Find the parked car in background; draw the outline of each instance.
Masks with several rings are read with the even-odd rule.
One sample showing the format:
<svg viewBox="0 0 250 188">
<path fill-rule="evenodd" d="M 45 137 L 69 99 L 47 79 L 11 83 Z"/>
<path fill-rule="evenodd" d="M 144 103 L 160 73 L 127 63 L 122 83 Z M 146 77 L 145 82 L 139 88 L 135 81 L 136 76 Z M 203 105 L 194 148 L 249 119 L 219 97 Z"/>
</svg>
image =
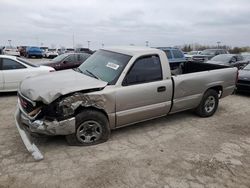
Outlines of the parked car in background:
<svg viewBox="0 0 250 188">
<path fill-rule="evenodd" d="M 214 57 L 210 60 L 209 59 L 206 63 L 222 65 L 233 67 L 238 67 L 236 68 L 241 69 L 245 67 L 249 62 L 244 60 L 243 56 L 239 54 L 220 54 L 222 55 L 218 55 Z"/>
<path fill-rule="evenodd" d="M 249 64 L 245 67 L 243 68 L 245 69 L 240 70 L 239 73 L 238 80 L 236 85 L 237 91 L 242 91 L 250 93 L 250 64 Z"/>
<path fill-rule="evenodd" d="M 88 48 L 76 48 L 75 52 L 78 53 L 83 53 L 81 52 L 86 53 L 93 54 L 93 51 Z"/>
<path fill-rule="evenodd" d="M 65 53 L 66 49 L 64 48 L 61 48 L 57 49 L 58 56 L 59 55 L 61 55 Z"/>
<path fill-rule="evenodd" d="M 9 55 L 16 56 L 20 56 L 20 53 L 17 47 L 11 46 L 5 46 L 4 48 L 3 46 L 2 53 L 4 55 Z"/>
<path fill-rule="evenodd" d="M 34 65 L 30 63 L 23 59 L 12 56 L 4 55 L 0 55 L 0 92 L 4 92 L 17 91 L 20 82 L 26 78 L 37 75 L 44 74 L 54 71 L 54 69 L 50 67 L 44 66 L 40 66 Z"/>
<path fill-rule="evenodd" d="M 72 48 L 67 48 L 64 53 L 74 53 L 76 51 Z"/>
<path fill-rule="evenodd" d="M 90 55 L 91 54 L 85 53 L 67 53 L 60 55 L 55 58 L 49 62 L 47 63 L 42 64 L 48 66 L 55 68 L 54 69 L 58 71 L 59 70 L 70 69 L 75 68 L 82 64 Z"/>
<path fill-rule="evenodd" d="M 27 58 L 34 57 L 42 58 L 43 56 L 43 50 L 38 47 L 31 47 L 27 48 L 26 52 L 26 56 Z"/>
<path fill-rule="evenodd" d="M 200 51 L 192 51 L 190 52 L 189 52 L 185 54 L 184 54 L 187 61 L 193 61 L 193 57 L 194 55 L 198 55 L 202 52 Z"/>
<path fill-rule="evenodd" d="M 167 56 L 170 66 L 171 70 L 173 70 L 179 67 L 180 64 L 185 62 L 187 61 L 184 54 L 180 49 L 172 47 L 158 47 L 156 48 L 161 50 L 164 51 Z"/>
<path fill-rule="evenodd" d="M 58 56 L 58 54 L 56 49 L 47 49 L 44 54 L 44 57 L 49 58 L 54 58 Z"/>
<path fill-rule="evenodd" d="M 205 62 L 209 60 L 215 56 L 222 54 L 229 54 L 229 52 L 227 50 L 223 49 L 205 49 L 207 50 L 203 50 L 200 54 L 196 55 L 193 56 L 193 61 L 196 62 Z"/>
<path fill-rule="evenodd" d="M 20 56 L 26 56 L 26 51 L 28 47 L 26 46 L 19 46 L 18 49 L 20 53 Z"/>
<path fill-rule="evenodd" d="M 241 53 L 242 57 L 243 55 L 244 60 L 250 62 L 250 53 L 248 52 Z"/>
<path fill-rule="evenodd" d="M 45 57 L 45 53 L 48 49 L 48 47 L 40 47 L 41 51 L 42 49 L 43 57 Z"/>
</svg>

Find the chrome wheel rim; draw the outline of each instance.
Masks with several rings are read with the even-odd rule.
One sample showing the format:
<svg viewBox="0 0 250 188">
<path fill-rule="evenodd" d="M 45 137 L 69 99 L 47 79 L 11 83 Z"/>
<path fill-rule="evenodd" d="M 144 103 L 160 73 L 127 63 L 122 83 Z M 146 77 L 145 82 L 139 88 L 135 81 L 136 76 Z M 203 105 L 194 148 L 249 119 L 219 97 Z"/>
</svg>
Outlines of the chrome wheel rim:
<svg viewBox="0 0 250 188">
<path fill-rule="evenodd" d="M 216 101 L 214 96 L 209 96 L 205 102 L 205 111 L 208 113 L 210 113 L 214 110 L 216 102 L 214 101 Z"/>
<path fill-rule="evenodd" d="M 100 124 L 98 122 L 89 120 L 83 123 L 78 127 L 76 135 L 78 140 L 82 143 L 92 143 L 100 139 L 100 138 L 102 134 L 102 128 Z"/>
</svg>

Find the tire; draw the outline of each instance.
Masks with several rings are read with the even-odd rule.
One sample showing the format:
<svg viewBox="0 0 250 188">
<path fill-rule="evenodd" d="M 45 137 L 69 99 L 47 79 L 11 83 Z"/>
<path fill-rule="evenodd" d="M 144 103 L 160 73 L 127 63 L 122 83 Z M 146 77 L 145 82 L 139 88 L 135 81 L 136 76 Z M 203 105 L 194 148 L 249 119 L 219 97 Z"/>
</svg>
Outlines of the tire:
<svg viewBox="0 0 250 188">
<path fill-rule="evenodd" d="M 213 115 L 216 111 L 218 107 L 219 101 L 218 93 L 214 90 L 212 89 L 208 89 L 210 90 L 207 90 L 203 96 L 203 97 L 200 104 L 199 105 L 195 110 L 196 114 L 200 116 L 201 117 L 209 117 Z"/>
<path fill-rule="evenodd" d="M 110 136 L 110 132 L 109 123 L 107 118 L 103 113 L 93 110 L 85 110 L 76 115 L 76 130 L 74 134 L 68 135 L 67 134 L 66 139 L 69 145 L 78 146 L 87 146 L 99 144 L 104 142 L 108 140 Z"/>
</svg>

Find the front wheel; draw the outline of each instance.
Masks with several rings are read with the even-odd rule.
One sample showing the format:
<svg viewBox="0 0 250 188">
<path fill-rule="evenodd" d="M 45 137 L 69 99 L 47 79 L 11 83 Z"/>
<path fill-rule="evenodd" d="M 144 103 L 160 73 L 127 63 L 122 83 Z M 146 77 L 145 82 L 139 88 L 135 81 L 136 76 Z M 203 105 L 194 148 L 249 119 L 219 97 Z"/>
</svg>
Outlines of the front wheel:
<svg viewBox="0 0 250 188">
<path fill-rule="evenodd" d="M 92 110 L 84 110 L 76 116 L 76 130 L 74 134 L 68 135 L 67 134 L 66 139 L 69 145 L 86 146 L 98 144 L 106 141 L 109 139 L 110 133 L 109 123 L 107 117 L 102 113 L 98 111 Z"/>
<path fill-rule="evenodd" d="M 196 114 L 202 117 L 209 117 L 213 115 L 216 111 L 218 107 L 219 99 L 218 94 L 215 90 L 211 89 L 210 89 L 205 92 L 205 93 L 200 104 L 199 105 L 195 110 Z"/>
</svg>

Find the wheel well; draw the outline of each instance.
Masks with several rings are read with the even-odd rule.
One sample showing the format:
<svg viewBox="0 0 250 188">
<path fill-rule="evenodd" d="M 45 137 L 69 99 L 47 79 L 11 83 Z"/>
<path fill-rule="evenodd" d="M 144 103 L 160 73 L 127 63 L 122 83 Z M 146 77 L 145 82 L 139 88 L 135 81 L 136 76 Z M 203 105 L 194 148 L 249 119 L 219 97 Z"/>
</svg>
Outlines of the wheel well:
<svg viewBox="0 0 250 188">
<path fill-rule="evenodd" d="M 208 89 L 212 89 L 216 91 L 219 95 L 220 98 L 221 96 L 223 91 L 223 87 L 221 86 L 215 86 Z"/>
<path fill-rule="evenodd" d="M 103 110 L 98 108 L 93 107 L 89 107 L 79 106 L 75 111 L 75 115 L 76 115 L 83 111 L 88 110 L 92 110 L 100 112 L 104 114 L 107 118 L 109 120 L 108 114 Z"/>
</svg>

